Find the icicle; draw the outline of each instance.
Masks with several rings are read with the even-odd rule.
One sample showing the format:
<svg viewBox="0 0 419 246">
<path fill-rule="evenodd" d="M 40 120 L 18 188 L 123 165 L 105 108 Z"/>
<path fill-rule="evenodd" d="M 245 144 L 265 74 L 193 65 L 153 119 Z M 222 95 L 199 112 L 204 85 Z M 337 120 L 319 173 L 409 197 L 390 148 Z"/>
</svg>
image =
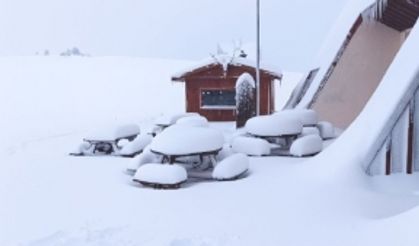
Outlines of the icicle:
<svg viewBox="0 0 419 246">
<path fill-rule="evenodd" d="M 377 0 L 375 4 L 374 4 L 362 13 L 362 15 L 363 19 L 370 22 L 379 20 L 383 18 L 384 11 L 385 11 L 388 5 L 388 0 Z"/>
</svg>

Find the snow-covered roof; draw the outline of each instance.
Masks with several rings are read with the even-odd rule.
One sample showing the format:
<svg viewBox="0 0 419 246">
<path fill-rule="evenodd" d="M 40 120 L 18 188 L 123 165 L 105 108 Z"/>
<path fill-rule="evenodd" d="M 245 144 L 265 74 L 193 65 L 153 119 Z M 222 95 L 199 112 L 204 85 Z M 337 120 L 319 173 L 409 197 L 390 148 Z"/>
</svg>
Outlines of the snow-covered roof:
<svg viewBox="0 0 419 246">
<path fill-rule="evenodd" d="M 233 57 L 227 54 L 222 54 L 218 55 L 215 55 L 207 58 L 199 62 L 192 66 L 187 68 L 182 71 L 180 71 L 172 76 L 172 80 L 177 81 L 184 81 L 184 77 L 191 73 L 195 72 L 196 70 L 215 65 L 219 64 L 223 67 L 224 71 L 228 71 L 228 66 L 244 66 L 254 68 L 256 68 L 256 61 L 251 59 L 240 57 Z M 268 74 L 277 79 L 282 79 L 282 73 L 280 69 L 272 65 L 266 64 L 261 61 L 260 67 L 261 71 Z"/>
</svg>

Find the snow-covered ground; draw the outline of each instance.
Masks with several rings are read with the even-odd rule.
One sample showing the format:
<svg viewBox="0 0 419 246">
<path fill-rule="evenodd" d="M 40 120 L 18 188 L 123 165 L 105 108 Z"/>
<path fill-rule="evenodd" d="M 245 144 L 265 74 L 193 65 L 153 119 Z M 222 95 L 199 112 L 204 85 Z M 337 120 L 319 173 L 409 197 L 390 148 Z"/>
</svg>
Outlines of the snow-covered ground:
<svg viewBox="0 0 419 246">
<path fill-rule="evenodd" d="M 111 157 L 71 157 L 66 154 L 74 149 L 87 131 L 110 125 L 135 122 L 146 128 L 152 119 L 163 113 L 182 111 L 184 107 L 183 84 L 171 83 L 169 76 L 192 63 L 187 61 L 158 60 L 110 57 L 98 58 L 32 58 L 17 57 L 13 58 L 0 58 L 0 127 L 0 245 L 166 245 L 179 246 L 202 245 L 418 245 L 419 208 L 419 176 L 402 177 L 396 175 L 384 180 L 380 177 L 372 179 L 362 175 L 359 165 L 339 167 L 340 162 L 324 164 L 325 158 L 250 158 L 250 174 L 244 179 L 233 182 L 214 182 L 192 183 L 179 190 L 151 190 L 132 183 L 129 175 L 123 172 L 130 159 Z M 227 136 L 233 129 L 233 124 L 215 124 L 210 126 L 222 129 Z M 396 190 L 393 181 L 399 184 Z"/>
</svg>

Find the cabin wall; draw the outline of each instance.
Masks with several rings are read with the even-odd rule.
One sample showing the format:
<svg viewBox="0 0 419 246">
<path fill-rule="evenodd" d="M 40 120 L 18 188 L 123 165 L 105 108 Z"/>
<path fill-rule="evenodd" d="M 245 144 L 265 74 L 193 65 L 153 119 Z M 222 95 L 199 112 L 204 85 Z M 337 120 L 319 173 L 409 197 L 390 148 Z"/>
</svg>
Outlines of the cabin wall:
<svg viewBox="0 0 419 246">
<path fill-rule="evenodd" d="M 186 112 L 196 112 L 206 117 L 210 121 L 235 121 L 236 119 L 235 109 L 207 109 L 201 108 L 201 89 L 216 89 L 235 90 L 236 82 L 238 78 L 244 71 L 234 71 L 230 76 L 230 71 L 228 76 L 212 74 L 207 72 L 205 75 L 190 77 L 185 80 L 186 100 Z M 274 109 L 272 85 L 272 78 L 263 75 L 261 78 L 260 103 L 261 101 L 260 110 L 261 114 L 264 115 L 272 113 Z M 216 73 L 220 71 L 213 71 Z"/>
<path fill-rule="evenodd" d="M 346 48 L 341 58 L 336 65 L 330 77 L 314 102 L 312 108 L 318 112 L 320 119 L 330 121 L 338 127 L 344 129 L 349 126 L 362 110 L 382 79 L 384 75 L 403 43 L 405 35 L 378 22 L 372 21 L 363 21 Z"/>
</svg>

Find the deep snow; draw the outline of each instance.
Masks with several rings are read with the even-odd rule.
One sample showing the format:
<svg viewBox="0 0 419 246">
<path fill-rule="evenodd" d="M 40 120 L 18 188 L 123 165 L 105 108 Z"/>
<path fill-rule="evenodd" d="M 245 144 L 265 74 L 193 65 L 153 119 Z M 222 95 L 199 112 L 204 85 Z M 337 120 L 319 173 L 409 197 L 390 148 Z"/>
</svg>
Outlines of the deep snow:
<svg viewBox="0 0 419 246">
<path fill-rule="evenodd" d="M 124 58 L 26 58 L 0 58 L 0 101 L 1 125 L 0 164 L 0 245 L 171 245 L 175 246 L 196 245 L 417 245 L 419 220 L 418 175 L 406 177 L 369 178 L 362 174 L 357 158 L 348 158 L 350 153 L 358 150 L 344 148 L 353 146 L 342 142 L 349 134 L 345 134 L 316 158 L 282 158 L 276 157 L 250 158 L 249 174 L 246 178 L 233 182 L 210 182 L 190 183 L 180 190 L 168 191 L 147 189 L 133 183 L 125 170 L 131 159 L 111 157 L 71 157 L 67 155 L 80 141 L 85 133 L 98 127 L 136 121 L 143 127 L 149 127 L 153 119 L 162 113 L 182 111 L 184 106 L 183 85 L 169 82 L 172 73 L 190 64 L 190 62 Z M 211 127 L 222 130 L 227 140 L 233 135 L 234 123 L 211 123 Z M 357 137 L 362 132 L 351 130 Z"/>
</svg>

